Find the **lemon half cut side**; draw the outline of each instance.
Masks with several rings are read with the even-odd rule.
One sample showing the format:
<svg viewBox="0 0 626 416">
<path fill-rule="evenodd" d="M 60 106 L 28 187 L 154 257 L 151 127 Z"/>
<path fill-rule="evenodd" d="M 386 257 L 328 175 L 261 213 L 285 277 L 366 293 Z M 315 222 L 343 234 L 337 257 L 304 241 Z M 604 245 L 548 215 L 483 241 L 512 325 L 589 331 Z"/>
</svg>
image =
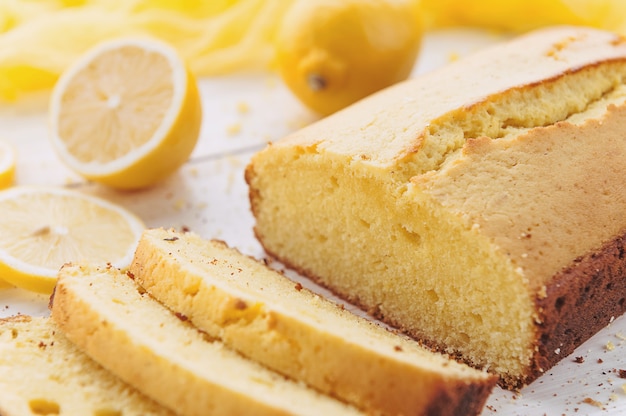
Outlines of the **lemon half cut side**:
<svg viewBox="0 0 626 416">
<path fill-rule="evenodd" d="M 61 75 L 52 92 L 49 109 L 51 141 L 60 158 L 72 169 L 86 178 L 119 189 L 136 189 L 150 186 L 166 178 L 187 161 L 197 142 L 201 126 L 202 108 L 196 80 L 175 49 L 164 43 L 148 38 L 122 38 L 98 44 L 83 55 Z"/>
<path fill-rule="evenodd" d="M 125 269 L 130 265 L 138 241 L 145 227 L 141 220 L 125 208 L 103 199 L 65 188 L 47 187 L 16 186 L 0 192 L 0 268 L 0 279 L 18 287 L 41 293 L 51 293 L 54 287 L 58 270 L 65 263 L 83 261 Z"/>
</svg>

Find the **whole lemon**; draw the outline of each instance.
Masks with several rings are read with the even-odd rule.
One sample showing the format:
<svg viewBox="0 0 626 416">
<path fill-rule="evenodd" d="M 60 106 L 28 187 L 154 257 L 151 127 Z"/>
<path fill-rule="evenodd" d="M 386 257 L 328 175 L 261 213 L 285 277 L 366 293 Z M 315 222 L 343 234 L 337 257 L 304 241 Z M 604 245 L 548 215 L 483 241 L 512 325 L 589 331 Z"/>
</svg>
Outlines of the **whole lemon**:
<svg viewBox="0 0 626 416">
<path fill-rule="evenodd" d="M 278 69 L 286 85 L 304 104 L 322 115 L 328 115 L 376 91 L 405 79 L 410 75 L 420 49 L 423 31 L 415 0 L 298 0 L 285 14 L 277 35 L 276 58 Z"/>
</svg>

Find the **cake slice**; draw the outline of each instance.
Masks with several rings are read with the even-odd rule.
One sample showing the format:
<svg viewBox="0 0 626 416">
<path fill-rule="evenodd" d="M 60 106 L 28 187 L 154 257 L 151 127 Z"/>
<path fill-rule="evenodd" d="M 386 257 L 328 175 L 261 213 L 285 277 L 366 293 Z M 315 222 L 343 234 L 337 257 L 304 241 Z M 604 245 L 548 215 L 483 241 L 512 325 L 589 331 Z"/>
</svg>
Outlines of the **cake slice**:
<svg viewBox="0 0 626 416">
<path fill-rule="evenodd" d="M 626 152 L 626 39 L 615 34 L 584 27 L 554 27 L 531 32 L 375 94 L 346 109 L 290 135 L 254 155 L 246 171 L 256 236 L 270 255 L 379 318 L 442 351 L 461 356 L 466 362 L 499 375 L 503 386 L 516 389 L 534 380 L 626 309 L 626 187 L 624 183 Z"/>
<path fill-rule="evenodd" d="M 92 360 L 64 337 L 49 318 L 19 315 L 0 320 L 0 415 L 5 416 L 50 415 L 71 416 L 82 415 L 105 416 L 174 416 L 174 413 L 154 402 L 114 376 Z"/>
<path fill-rule="evenodd" d="M 479 414 L 495 382 L 495 377 L 455 362 L 444 356 L 430 352 L 413 341 L 387 330 L 363 317 L 359 317 L 297 284 L 276 271 L 219 241 L 206 240 L 193 233 L 181 233 L 171 230 L 152 229 L 144 231 L 129 270 L 133 277 L 150 294 L 212 336 L 220 338 L 226 345 L 259 362 L 289 377 L 304 382 L 321 391 L 353 404 L 369 414 L 396 415 L 421 414 L 440 415 Z"/>
<path fill-rule="evenodd" d="M 181 314 L 177 316 L 153 299 L 123 272 L 113 268 L 104 269 L 86 265 L 65 265 L 60 271 L 52 302 L 52 318 L 66 337 L 101 365 L 154 400 L 180 414 L 188 416 L 225 415 L 360 415 L 356 409 L 290 380 L 234 352 L 191 326 Z"/>
</svg>

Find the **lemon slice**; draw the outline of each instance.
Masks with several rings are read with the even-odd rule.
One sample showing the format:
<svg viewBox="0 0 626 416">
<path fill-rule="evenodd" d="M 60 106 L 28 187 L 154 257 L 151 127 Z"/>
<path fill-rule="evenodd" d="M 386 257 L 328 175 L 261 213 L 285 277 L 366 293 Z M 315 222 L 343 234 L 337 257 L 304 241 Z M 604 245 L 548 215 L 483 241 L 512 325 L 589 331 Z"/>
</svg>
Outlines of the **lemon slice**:
<svg viewBox="0 0 626 416">
<path fill-rule="evenodd" d="M 16 153 L 14 148 L 8 143 L 4 141 L 0 140 L 0 190 L 11 186 L 13 183 L 15 175 L 16 163 Z"/>
<path fill-rule="evenodd" d="M 52 92 L 49 110 L 51 141 L 61 159 L 73 170 L 88 179 L 121 189 L 135 189 L 149 186 L 164 179 L 178 169 L 188 158 L 198 140 L 202 116 L 201 102 L 195 79 L 175 50 L 166 44 L 150 39 L 115 39 L 98 45 L 84 54 L 61 75 Z"/>
<path fill-rule="evenodd" d="M 139 238 L 145 227 L 142 221 L 129 211 L 108 201 L 64 188 L 15 186 L 0 192 L 0 278 L 18 287 L 42 293 L 50 293 L 55 285 L 57 272 L 64 263 L 86 261 L 98 264 L 108 264 L 123 269 L 129 266 Z"/>
</svg>

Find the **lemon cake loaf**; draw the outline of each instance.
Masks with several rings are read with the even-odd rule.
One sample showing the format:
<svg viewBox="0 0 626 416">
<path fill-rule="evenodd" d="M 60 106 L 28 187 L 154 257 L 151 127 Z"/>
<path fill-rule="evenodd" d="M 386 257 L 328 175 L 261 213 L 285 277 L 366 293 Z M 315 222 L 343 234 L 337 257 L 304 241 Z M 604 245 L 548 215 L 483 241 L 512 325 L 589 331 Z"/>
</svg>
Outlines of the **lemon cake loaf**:
<svg viewBox="0 0 626 416">
<path fill-rule="evenodd" d="M 18 315 L 0 320 L 0 415 L 7 416 L 49 415 L 72 416 L 80 415 L 89 416 L 174 416 L 174 413 L 159 405 L 129 386 L 97 364 L 64 337 L 49 318 Z"/>
<path fill-rule="evenodd" d="M 84 265 L 66 265 L 61 270 L 52 301 L 52 318 L 65 336 L 105 368 L 156 401 L 179 414 L 188 416 L 229 415 L 361 415 L 357 409 L 308 388 L 301 383 L 293 382 L 240 355 L 195 329 L 181 315 L 177 316 L 152 298 L 124 273 L 114 268 L 102 269 Z"/>
<path fill-rule="evenodd" d="M 274 370 L 354 405 L 369 414 L 392 415 L 427 414 L 432 415 L 479 414 L 497 379 L 489 374 L 455 362 L 443 355 L 435 354 L 405 337 L 392 332 L 310 291 L 260 262 L 219 241 L 204 239 L 195 234 L 161 229 L 144 230 L 129 270 L 136 281 L 151 295 L 176 312 L 184 315 L 197 327 L 220 339 L 228 346 Z"/>
<path fill-rule="evenodd" d="M 442 68 L 391 87 L 267 146 L 253 156 L 245 171 L 257 237 L 270 255 L 386 322 L 439 350 L 457 355 L 466 362 L 499 375 L 501 384 L 513 389 L 531 382 L 626 309 L 626 215 L 626 189 L 624 178 L 626 154 L 626 39 L 615 34 L 587 28 L 559 26 L 532 32 L 488 48 Z"/>
</svg>

